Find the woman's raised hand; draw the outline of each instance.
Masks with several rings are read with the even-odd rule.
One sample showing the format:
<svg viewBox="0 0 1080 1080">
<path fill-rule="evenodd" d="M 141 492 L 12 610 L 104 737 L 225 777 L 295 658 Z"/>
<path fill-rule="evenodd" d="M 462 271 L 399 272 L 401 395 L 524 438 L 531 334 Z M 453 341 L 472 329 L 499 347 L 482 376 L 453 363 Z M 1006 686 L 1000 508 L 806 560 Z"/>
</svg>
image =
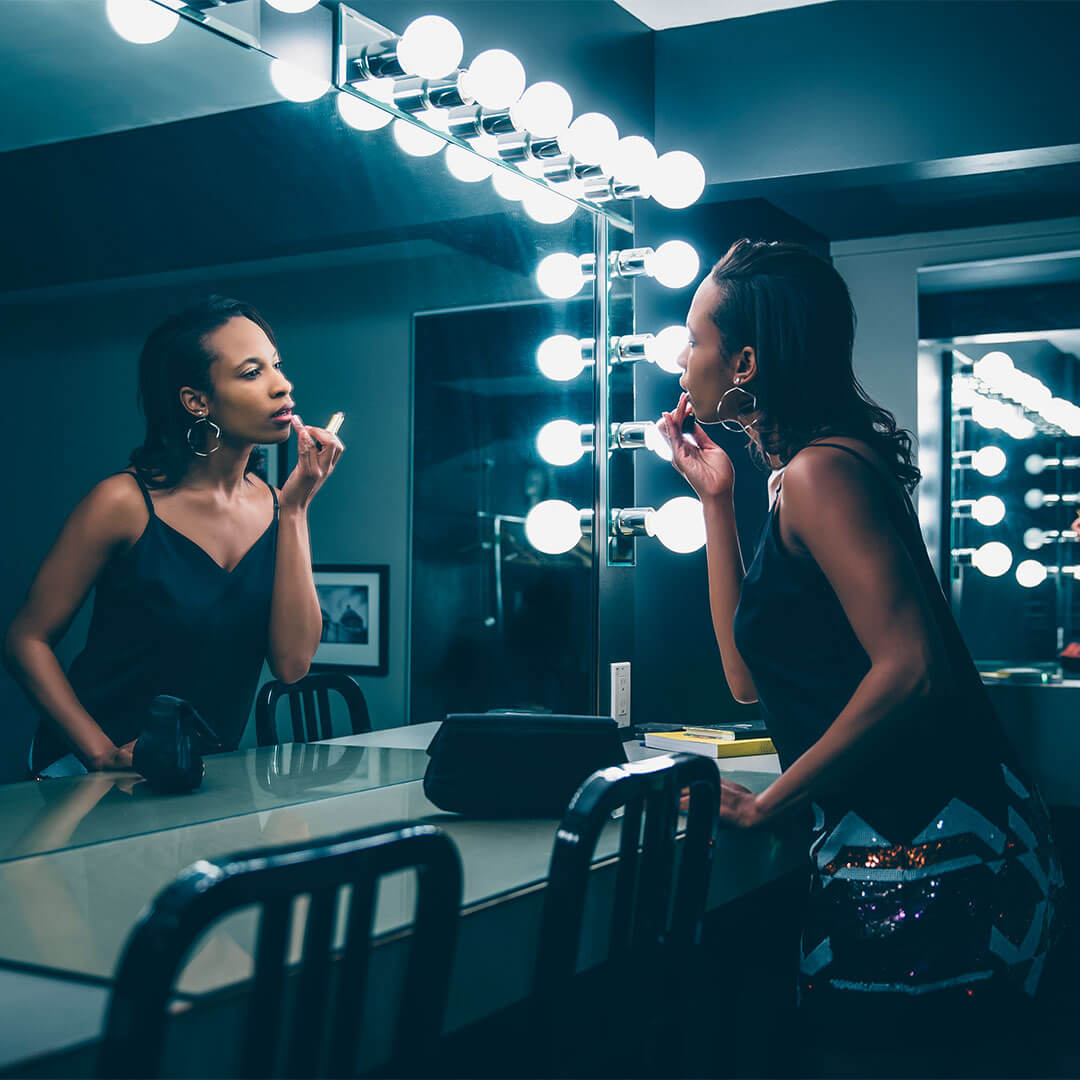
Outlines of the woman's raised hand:
<svg viewBox="0 0 1080 1080">
<path fill-rule="evenodd" d="M 1077 518 L 1073 521 L 1070 527 L 1079 540 L 1080 538 L 1080 514 L 1078 514 Z"/>
<path fill-rule="evenodd" d="M 682 437 L 682 424 L 689 410 L 689 397 L 684 391 L 674 412 L 662 412 L 664 434 L 672 448 L 672 464 L 685 478 L 701 499 L 705 499 L 732 493 L 734 484 L 734 469 L 726 452 L 712 441 L 700 425 L 695 422 L 693 434 L 696 446 Z"/>
<path fill-rule="evenodd" d="M 345 448 L 343 443 L 337 436 L 322 428 L 304 425 L 300 417 L 294 414 L 291 423 L 297 434 L 297 463 L 281 490 L 281 501 L 284 505 L 300 509 L 306 509 L 312 498 L 333 470 Z M 316 441 L 322 445 L 317 448 Z"/>
</svg>

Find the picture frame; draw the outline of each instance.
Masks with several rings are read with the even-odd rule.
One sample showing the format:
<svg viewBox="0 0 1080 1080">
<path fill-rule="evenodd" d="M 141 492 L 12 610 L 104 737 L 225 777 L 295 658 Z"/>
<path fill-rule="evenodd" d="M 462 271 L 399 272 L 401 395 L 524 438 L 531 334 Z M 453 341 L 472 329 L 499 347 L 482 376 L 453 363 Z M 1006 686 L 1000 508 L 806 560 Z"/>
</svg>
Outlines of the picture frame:
<svg viewBox="0 0 1080 1080">
<path fill-rule="evenodd" d="M 312 661 L 311 669 L 343 668 L 358 674 L 385 676 L 388 670 L 389 593 L 389 566 L 385 564 L 318 564 L 313 567 L 313 576 L 323 613 L 323 635 Z"/>
</svg>

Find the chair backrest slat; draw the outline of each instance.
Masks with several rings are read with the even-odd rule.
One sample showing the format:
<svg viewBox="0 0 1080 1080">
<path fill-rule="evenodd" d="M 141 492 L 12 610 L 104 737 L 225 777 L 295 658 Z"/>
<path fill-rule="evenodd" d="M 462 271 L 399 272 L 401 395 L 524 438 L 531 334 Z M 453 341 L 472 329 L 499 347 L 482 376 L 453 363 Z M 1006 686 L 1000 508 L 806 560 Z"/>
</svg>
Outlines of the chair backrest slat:
<svg viewBox="0 0 1080 1080">
<path fill-rule="evenodd" d="M 282 1011 L 286 961 L 287 936 L 292 912 L 291 898 L 279 897 L 265 903 L 260 913 L 258 934 L 254 960 L 254 976 L 248 1013 L 243 1058 L 247 1066 L 246 1071 L 251 1077 L 268 1076 L 275 1074 L 275 1042 L 266 1038 L 266 1031 L 278 1031 Z"/>
<path fill-rule="evenodd" d="M 322 1039 L 313 1036 L 324 1032 L 329 983 L 332 937 L 340 887 L 335 885 L 311 894 L 307 915 L 302 961 L 290 1034 L 288 1076 L 298 1078 L 321 1074 Z"/>
<path fill-rule="evenodd" d="M 326 1072 L 328 1076 L 347 1076 L 353 1072 L 358 1040 L 361 1033 L 360 1020 L 367 990 L 368 976 L 370 965 L 370 942 L 374 919 L 376 887 L 375 879 L 353 882 L 346 927 L 345 948 L 340 967 L 334 1006 L 335 1014 L 332 1020 Z"/>
<path fill-rule="evenodd" d="M 259 746 L 278 745 L 281 741 L 278 734 L 276 717 L 278 704 L 282 698 L 288 698 L 293 742 L 310 742 L 334 738 L 333 721 L 329 694 L 333 692 L 344 698 L 348 713 L 351 734 L 362 734 L 371 730 L 370 716 L 363 692 L 354 680 L 345 672 L 322 671 L 311 673 L 295 683 L 272 681 L 259 688 L 255 712 L 257 741 Z"/>
</svg>

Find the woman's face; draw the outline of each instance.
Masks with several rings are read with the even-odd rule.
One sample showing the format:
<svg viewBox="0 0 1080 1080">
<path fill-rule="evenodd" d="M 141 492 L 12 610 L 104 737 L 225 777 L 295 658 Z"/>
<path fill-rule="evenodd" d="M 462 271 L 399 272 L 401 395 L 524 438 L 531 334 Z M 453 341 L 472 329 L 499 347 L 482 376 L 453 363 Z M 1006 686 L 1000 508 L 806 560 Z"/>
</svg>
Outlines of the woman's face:
<svg viewBox="0 0 1080 1080">
<path fill-rule="evenodd" d="M 213 393 L 208 397 L 185 388 L 180 395 L 186 409 L 195 414 L 208 409 L 209 418 L 221 428 L 223 437 L 239 443 L 265 444 L 286 442 L 290 436 L 292 407 L 292 385 L 283 373 L 280 359 L 272 342 L 258 325 L 247 318 L 235 317 L 206 337 L 205 343 L 215 357 L 210 367 L 210 377 Z"/>
</svg>

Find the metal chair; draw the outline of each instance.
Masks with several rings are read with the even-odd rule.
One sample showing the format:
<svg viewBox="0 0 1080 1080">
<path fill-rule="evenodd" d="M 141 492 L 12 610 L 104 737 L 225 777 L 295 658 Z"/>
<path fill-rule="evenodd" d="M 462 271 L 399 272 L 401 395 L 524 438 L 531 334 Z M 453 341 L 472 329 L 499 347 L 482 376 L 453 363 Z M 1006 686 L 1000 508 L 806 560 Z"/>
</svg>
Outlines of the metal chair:
<svg viewBox="0 0 1080 1080">
<path fill-rule="evenodd" d="M 622 1002 L 616 1013 L 625 1029 L 628 1003 L 634 1002 L 634 1064 L 650 1075 L 668 1075 L 672 1064 L 659 1054 L 664 1005 L 675 997 L 668 981 L 681 969 L 699 937 L 706 902 L 722 786 L 713 760 L 680 753 L 602 769 L 590 776 L 573 797 L 556 835 L 546 891 L 532 993 L 532 1022 L 542 1025 L 548 1038 L 534 1040 L 548 1047 L 549 1059 L 539 1067 L 549 1075 L 579 1075 L 582 1063 L 567 1060 L 565 1053 L 573 1034 L 572 1013 L 589 1028 L 591 1000 L 583 1011 L 564 1008 L 577 967 L 588 881 L 598 839 L 615 809 L 624 808 L 610 919 L 606 965 Z M 686 830 L 680 843 L 676 836 L 681 791 L 690 788 Z M 583 1044 L 597 1041 L 595 1032 L 586 1030 Z M 654 1012 L 652 1026 L 641 1013 L 642 1007 Z"/>
<path fill-rule="evenodd" d="M 238 909 L 254 905 L 259 916 L 253 975 L 239 1056 L 242 1076 L 355 1076 L 378 882 L 381 876 L 416 868 L 418 880 L 415 917 L 392 1036 L 391 1061 L 404 1072 L 421 1075 L 441 1033 L 456 938 L 461 892 L 461 866 L 455 845 L 445 834 L 431 825 L 405 825 L 349 834 L 312 844 L 288 846 L 190 865 L 144 912 L 124 947 L 108 1008 L 97 1070 L 100 1077 L 153 1077 L 159 1075 L 170 998 L 177 978 L 192 947 L 207 928 Z M 285 1010 L 289 929 L 296 898 L 310 895 L 292 1010 Z M 332 965 L 335 913 L 349 885 L 344 950 Z M 208 1061 L 206 1075 L 220 1075 Z"/>
<path fill-rule="evenodd" d="M 331 691 L 341 694 L 348 707 L 352 735 L 371 731 L 370 715 L 363 692 L 353 679 L 344 672 L 319 672 L 308 675 L 293 684 L 274 680 L 263 685 L 257 694 L 255 715 L 257 743 L 260 747 L 280 744 L 277 729 L 277 705 L 282 698 L 288 698 L 294 742 L 311 742 L 333 738 L 329 697 Z"/>
</svg>

